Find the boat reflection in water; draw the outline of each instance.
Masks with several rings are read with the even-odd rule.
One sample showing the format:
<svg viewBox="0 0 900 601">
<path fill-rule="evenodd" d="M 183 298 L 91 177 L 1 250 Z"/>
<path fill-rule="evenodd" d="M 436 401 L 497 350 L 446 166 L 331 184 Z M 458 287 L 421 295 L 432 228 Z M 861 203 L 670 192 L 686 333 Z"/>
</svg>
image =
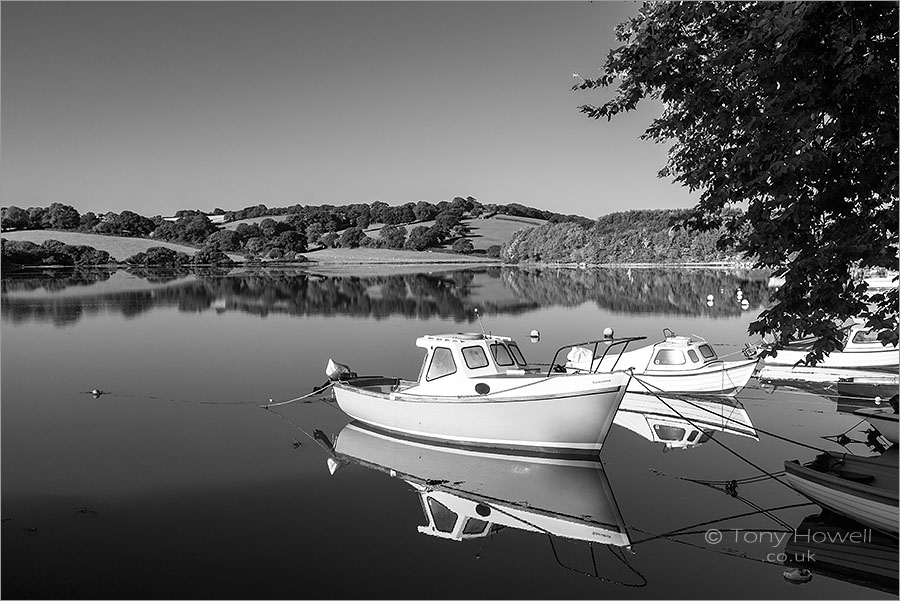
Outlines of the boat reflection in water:
<svg viewBox="0 0 900 601">
<path fill-rule="evenodd" d="M 784 564 L 788 566 L 893 594 L 898 594 L 898 539 L 826 511 L 807 516 L 787 539 L 784 549 Z"/>
<path fill-rule="evenodd" d="M 646 393 L 626 392 L 612 423 L 629 430 L 651 442 L 665 444 L 664 451 L 696 447 L 707 441 L 718 431 L 758 440 L 757 433 L 745 408 L 738 400 L 727 396 L 658 395 Z"/>
<path fill-rule="evenodd" d="M 418 529 L 423 534 L 457 541 L 490 536 L 505 527 L 619 547 L 629 546 L 630 542 L 626 527 L 599 459 L 582 459 L 576 460 L 495 454 L 407 440 L 372 428 L 360 422 L 353 422 L 340 431 L 327 465 L 333 474 L 344 463 L 354 463 L 389 474 L 408 483 L 419 495 L 427 523 Z"/>
</svg>

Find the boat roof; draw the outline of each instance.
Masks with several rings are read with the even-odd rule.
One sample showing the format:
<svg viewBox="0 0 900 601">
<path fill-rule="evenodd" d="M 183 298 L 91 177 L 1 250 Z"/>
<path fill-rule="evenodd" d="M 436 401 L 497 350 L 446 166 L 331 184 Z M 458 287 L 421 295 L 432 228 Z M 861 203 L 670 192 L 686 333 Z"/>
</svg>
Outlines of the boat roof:
<svg viewBox="0 0 900 601">
<path fill-rule="evenodd" d="M 425 335 L 417 338 L 416 342 L 417 346 L 429 346 L 434 343 L 438 342 L 447 343 L 460 343 L 484 340 L 510 342 L 513 340 L 509 337 L 478 333 L 456 333 L 452 334 L 445 334 Z"/>
</svg>

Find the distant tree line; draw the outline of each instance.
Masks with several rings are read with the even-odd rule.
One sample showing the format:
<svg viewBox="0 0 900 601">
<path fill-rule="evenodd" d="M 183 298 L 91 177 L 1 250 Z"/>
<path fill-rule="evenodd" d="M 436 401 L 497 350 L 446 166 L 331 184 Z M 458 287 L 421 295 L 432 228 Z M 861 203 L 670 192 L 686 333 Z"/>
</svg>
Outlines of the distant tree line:
<svg viewBox="0 0 900 601">
<path fill-rule="evenodd" d="M 505 262 L 582 263 L 604 264 L 613 263 L 642 263 L 734 261 L 740 257 L 733 250 L 716 248 L 720 233 L 713 231 L 700 232 L 674 227 L 673 223 L 684 215 L 685 210 L 634 210 L 606 215 L 588 224 L 576 222 L 551 223 L 517 232 L 501 251 L 501 256 Z"/>
<path fill-rule="evenodd" d="M 26 266 L 82 266 L 113 265 L 118 263 L 107 252 L 85 245 L 69 245 L 56 240 L 48 240 L 39 245 L 29 241 L 12 241 L 0 238 L 0 256 L 2 260 L 0 267 L 7 269 Z M 127 265 L 147 267 L 174 267 L 204 265 L 230 265 L 234 262 L 222 252 L 204 247 L 192 256 L 164 247 L 152 247 L 125 259 L 122 263 Z"/>
<path fill-rule="evenodd" d="M 573 215 L 563 215 L 519 205 L 483 205 L 471 196 L 433 204 L 425 201 L 394 206 L 378 201 L 368 204 L 306 206 L 298 205 L 274 209 L 259 205 L 232 212 L 216 211 L 230 220 L 259 219 L 257 223 L 244 222 L 227 229 L 213 223 L 205 213 L 195 210 L 179 210 L 174 220 L 157 216 L 150 218 L 128 211 L 99 215 L 89 212 L 82 214 L 70 206 L 55 202 L 46 208 L 33 207 L 26 210 L 13 206 L 1 209 L 2 229 L 47 229 L 144 238 L 196 247 L 207 261 L 220 262 L 225 253 L 240 254 L 246 258 L 291 261 L 305 260 L 301 253 L 320 248 L 379 248 L 421 251 L 439 248 L 465 254 L 476 252 L 465 219 L 500 215 L 547 220 L 548 224 L 518 232 L 505 247 L 495 245 L 486 250 L 487 256 L 503 258 L 507 262 L 617 263 L 624 262 L 695 262 L 722 261 L 734 258 L 732 252 L 716 249 L 716 232 L 698 232 L 670 227 L 672 220 L 683 216 L 684 211 L 631 211 L 602 216 L 597 221 Z M 186 261 L 159 250 L 136 261 L 170 265 Z M 34 254 L 28 265 L 49 264 L 53 255 L 45 249 Z M 72 265 L 89 259 L 83 258 L 60 264 Z M 377 234 L 366 230 L 377 224 Z M 23 249 L 17 250 L 21 260 Z"/>
</svg>

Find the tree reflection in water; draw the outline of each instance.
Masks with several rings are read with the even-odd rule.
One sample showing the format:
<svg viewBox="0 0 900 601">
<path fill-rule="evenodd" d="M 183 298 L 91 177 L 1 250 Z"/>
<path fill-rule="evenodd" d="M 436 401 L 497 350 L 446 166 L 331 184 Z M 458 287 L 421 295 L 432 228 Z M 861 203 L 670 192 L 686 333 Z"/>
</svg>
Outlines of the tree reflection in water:
<svg viewBox="0 0 900 601">
<path fill-rule="evenodd" d="M 273 313 L 296 315 L 348 315 L 380 319 L 392 316 L 413 317 L 417 319 L 439 318 L 472 323 L 475 306 L 492 313 L 517 315 L 547 306 L 576 306 L 590 301 L 607 310 L 632 313 L 727 316 L 741 313 L 741 299 L 756 309 L 768 302 L 767 274 L 742 270 L 648 268 L 644 269 L 611 268 L 594 270 L 502 267 L 486 267 L 453 271 L 376 275 L 319 274 L 299 269 L 216 270 L 127 270 L 131 278 L 127 289 L 117 290 L 115 285 L 97 286 L 100 282 L 108 283 L 115 270 L 59 269 L 3 274 L 1 307 L 4 320 L 15 323 L 33 320 L 61 326 L 77 323 L 83 316 L 112 311 L 132 318 L 153 309 L 174 306 L 183 312 L 236 311 L 263 316 Z M 715 297 L 711 306 L 707 301 L 708 294 Z"/>
</svg>

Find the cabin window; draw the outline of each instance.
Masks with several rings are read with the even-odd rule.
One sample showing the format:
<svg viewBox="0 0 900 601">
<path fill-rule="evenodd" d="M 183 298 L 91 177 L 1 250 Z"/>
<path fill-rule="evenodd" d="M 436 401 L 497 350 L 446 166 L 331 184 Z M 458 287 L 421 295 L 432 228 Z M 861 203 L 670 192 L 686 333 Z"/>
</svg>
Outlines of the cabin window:
<svg viewBox="0 0 900 601">
<path fill-rule="evenodd" d="M 458 515 L 432 497 L 428 497 L 428 505 L 430 509 L 435 528 L 441 532 L 448 533 L 452 532 L 457 520 Z"/>
<path fill-rule="evenodd" d="M 681 441 L 686 433 L 686 429 L 678 427 L 661 425 L 658 424 L 653 427 L 659 440 L 670 441 Z"/>
<path fill-rule="evenodd" d="M 484 351 L 481 346 L 471 346 L 462 348 L 462 354 L 467 367 L 471 369 L 476 369 L 488 366 L 489 364 L 488 360 Z"/>
<path fill-rule="evenodd" d="M 509 349 L 513 357 L 517 363 L 521 366 L 525 367 L 528 364 L 523 354 L 516 343 L 509 343 Z"/>
<path fill-rule="evenodd" d="M 854 335 L 852 339 L 852 343 L 872 343 L 879 342 L 877 332 L 873 331 L 869 331 L 859 330 Z"/>
<path fill-rule="evenodd" d="M 494 358 L 498 366 L 510 366 L 514 364 L 513 360 L 506 346 L 498 343 L 495 343 L 490 346 Z"/>
<path fill-rule="evenodd" d="M 693 349 L 689 349 L 688 352 L 688 356 L 693 363 L 695 363 L 699 362 L 699 358 L 697 354 Z"/>
<path fill-rule="evenodd" d="M 437 347 L 434 350 L 430 366 L 426 375 L 426 380 L 432 380 L 452 374 L 456 372 L 457 368 L 450 349 L 442 347 Z"/>
<path fill-rule="evenodd" d="M 716 354 L 712 348 L 708 345 L 704 344 L 699 347 L 700 352 L 704 359 L 716 359 Z"/>
<path fill-rule="evenodd" d="M 478 519 L 468 519 L 464 527 L 463 532 L 464 535 L 475 535 L 483 533 L 486 530 L 488 523 Z"/>
<path fill-rule="evenodd" d="M 695 430 L 690 433 L 687 439 L 688 442 L 693 442 L 697 437 L 699 433 L 699 431 Z"/>
<path fill-rule="evenodd" d="M 686 363 L 683 351 L 673 349 L 663 349 L 657 352 L 654 362 L 655 365 L 681 365 Z"/>
</svg>

